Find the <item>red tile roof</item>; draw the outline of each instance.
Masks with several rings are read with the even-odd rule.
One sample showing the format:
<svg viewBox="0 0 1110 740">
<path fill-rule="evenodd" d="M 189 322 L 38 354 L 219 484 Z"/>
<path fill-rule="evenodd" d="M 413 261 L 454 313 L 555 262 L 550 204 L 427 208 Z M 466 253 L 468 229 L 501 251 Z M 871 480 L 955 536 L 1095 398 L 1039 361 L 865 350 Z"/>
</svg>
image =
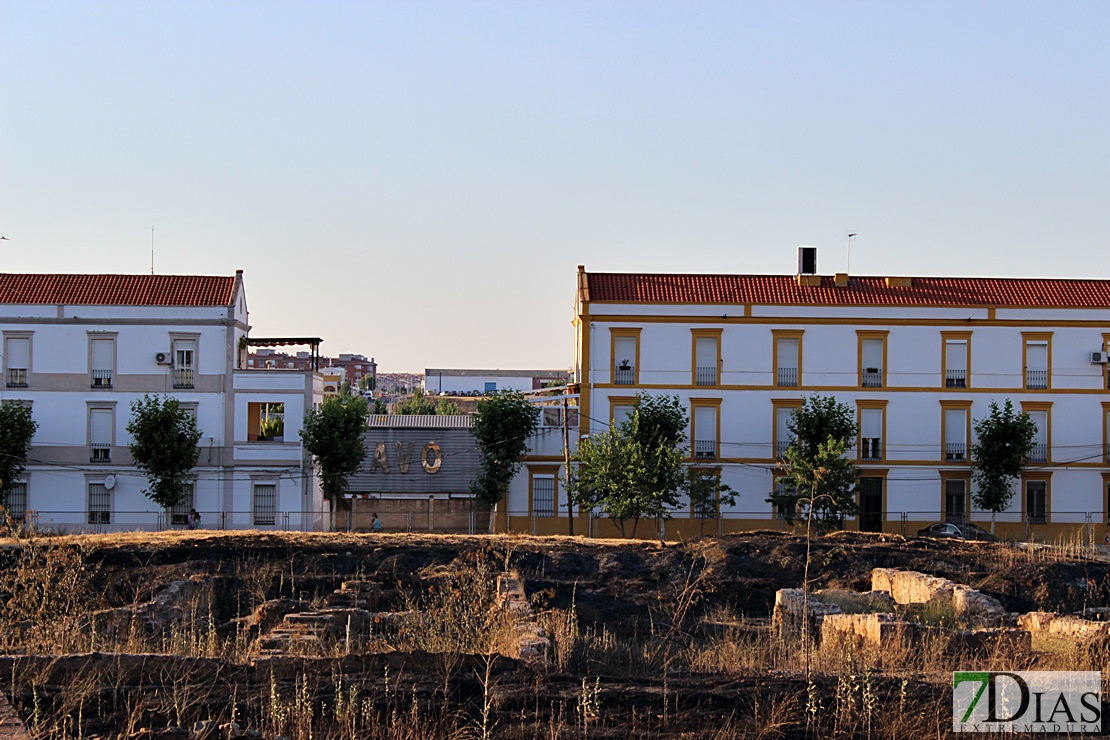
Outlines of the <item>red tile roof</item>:
<svg viewBox="0 0 1110 740">
<path fill-rule="evenodd" d="M 236 277 L 158 275 L 0 274 L 0 304 L 130 305 L 137 306 L 227 306 L 232 303 Z"/>
<path fill-rule="evenodd" d="M 820 286 L 802 287 L 793 275 L 644 274 L 640 273 L 587 273 L 588 297 L 591 302 L 648 303 L 861 306 L 908 306 L 1100 308 L 1110 307 L 1110 280 L 975 278 L 912 278 L 912 286 L 900 287 L 888 286 L 885 277 L 851 277 L 846 287 L 835 287 L 834 277 L 822 277 Z"/>
</svg>

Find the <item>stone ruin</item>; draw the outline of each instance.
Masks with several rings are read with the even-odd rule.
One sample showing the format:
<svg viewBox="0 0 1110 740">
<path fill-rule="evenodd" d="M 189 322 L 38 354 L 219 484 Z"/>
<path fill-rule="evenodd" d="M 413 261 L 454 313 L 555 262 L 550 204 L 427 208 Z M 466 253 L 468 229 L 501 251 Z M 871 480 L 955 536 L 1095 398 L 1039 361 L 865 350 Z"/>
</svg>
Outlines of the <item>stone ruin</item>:
<svg viewBox="0 0 1110 740">
<path fill-rule="evenodd" d="M 812 593 L 808 599 L 808 610 L 803 609 L 802 589 L 782 589 L 776 595 L 772 624 L 779 635 L 798 635 L 805 618 L 809 623 L 809 633 L 819 639 L 822 645 L 832 645 L 850 640 L 883 648 L 906 648 L 916 644 L 932 629 L 906 617 L 906 606 L 936 604 L 963 621 L 977 626 L 971 629 L 952 630 L 949 650 L 974 650 L 1003 649 L 1009 652 L 1030 651 L 1031 635 L 1028 629 L 1005 626 L 1008 616 L 1003 606 L 995 599 L 967 586 L 919 572 L 877 568 L 872 571 L 872 591 L 849 595 L 862 607 L 858 613 L 848 613 L 825 592 Z"/>
<path fill-rule="evenodd" d="M 264 601 L 251 614 L 215 627 L 219 636 L 226 637 L 242 631 L 255 642 L 259 656 L 319 654 L 330 648 L 348 652 L 375 639 L 386 639 L 397 636 L 414 616 L 413 612 L 386 610 L 380 584 L 366 580 L 346 580 L 337 589 L 323 598 L 323 605 L 315 608 L 305 601 L 286 598 Z M 188 619 L 208 615 L 212 597 L 211 583 L 204 579 L 187 579 L 170 582 L 148 602 L 132 607 L 104 610 L 93 614 L 88 626 L 102 635 L 120 637 L 134 629 L 146 637 L 164 634 L 185 624 Z M 510 657 L 531 661 L 548 659 L 551 645 L 549 636 L 536 622 L 521 579 L 501 573 L 496 582 L 496 608 L 509 609 L 517 618 L 518 650 Z"/>
</svg>

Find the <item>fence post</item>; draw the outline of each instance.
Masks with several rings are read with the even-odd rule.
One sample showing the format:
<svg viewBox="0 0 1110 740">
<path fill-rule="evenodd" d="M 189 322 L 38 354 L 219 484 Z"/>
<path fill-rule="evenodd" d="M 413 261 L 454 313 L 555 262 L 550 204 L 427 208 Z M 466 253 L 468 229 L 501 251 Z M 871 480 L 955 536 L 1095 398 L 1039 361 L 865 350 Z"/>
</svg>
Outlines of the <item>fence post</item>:
<svg viewBox="0 0 1110 740">
<path fill-rule="evenodd" d="M 282 526 L 284 531 L 289 531 L 289 512 L 285 510 L 282 514 L 282 518 L 283 522 Z"/>
<path fill-rule="evenodd" d="M 220 530 L 222 531 L 226 529 L 226 521 L 227 511 L 220 511 Z"/>
</svg>

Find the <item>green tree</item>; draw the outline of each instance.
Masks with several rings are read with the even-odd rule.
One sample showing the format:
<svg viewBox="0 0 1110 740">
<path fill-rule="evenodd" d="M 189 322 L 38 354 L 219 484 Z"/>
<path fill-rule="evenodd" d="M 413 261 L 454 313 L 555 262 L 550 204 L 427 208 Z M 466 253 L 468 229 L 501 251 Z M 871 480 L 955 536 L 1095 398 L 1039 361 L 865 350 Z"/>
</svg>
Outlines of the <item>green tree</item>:
<svg viewBox="0 0 1110 740">
<path fill-rule="evenodd" d="M 457 403 L 445 397 L 440 397 L 435 407 L 434 412 L 437 415 L 461 415 L 461 412 Z"/>
<path fill-rule="evenodd" d="M 685 464 L 688 450 L 685 446 L 688 414 L 677 397 L 640 394 L 631 415 L 619 425 L 581 440 L 572 460 L 578 464 L 571 472 L 568 488 L 573 502 L 586 511 L 600 510 L 614 520 L 623 535 L 635 536 L 642 518 L 669 518 L 684 496 L 688 496 L 695 510 L 703 512 L 716 511 L 717 503 L 730 504 L 735 502 L 735 493 L 728 486 L 720 484 L 715 471 L 692 469 Z M 625 527 L 630 520 L 633 525 L 630 534 Z"/>
<path fill-rule="evenodd" d="M 520 391 L 502 391 L 493 393 L 478 401 L 471 428 L 471 432 L 478 446 L 479 470 L 469 488 L 481 506 L 492 508 L 504 499 L 510 482 L 520 468 L 520 460 L 528 451 L 527 440 L 538 428 L 540 412 L 538 408 L 527 400 Z"/>
<path fill-rule="evenodd" d="M 416 387 L 411 396 L 399 402 L 395 406 L 394 413 L 398 415 L 434 415 L 436 412 L 436 405 L 431 399 L 427 397 L 422 389 Z"/>
<path fill-rule="evenodd" d="M 364 391 L 372 391 L 376 390 L 376 380 L 375 376 L 367 374 L 360 377 L 357 382 L 358 388 Z"/>
<path fill-rule="evenodd" d="M 992 512 L 991 530 L 993 534 L 997 514 L 1009 507 L 1014 491 L 1013 482 L 1018 479 L 1027 463 L 1038 431 L 1035 422 L 1025 413 L 1017 413 L 1008 398 L 1001 410 L 995 401 L 990 402 L 988 415 L 976 421 L 974 427 L 977 438 L 971 449 L 973 473 L 976 486 L 972 499 L 977 509 Z"/>
<path fill-rule="evenodd" d="M 384 415 L 388 414 L 388 408 L 384 398 L 376 398 L 374 401 L 374 405 L 372 413 L 376 415 Z"/>
<path fill-rule="evenodd" d="M 349 509 L 349 504 L 343 496 L 348 489 L 348 477 L 358 470 L 366 455 L 366 449 L 363 437 L 367 413 L 367 402 L 363 397 L 339 395 L 325 399 L 317 410 L 310 410 L 306 413 L 300 435 L 304 447 L 313 457 L 319 469 L 323 496 L 332 504 L 333 515 L 338 508 Z"/>
<path fill-rule="evenodd" d="M 799 514 L 808 520 L 816 519 L 821 530 L 842 527 L 844 517 L 855 515 L 858 511 L 854 490 L 857 474 L 856 466 L 844 455 L 854 442 L 857 430 L 851 408 L 830 396 L 809 396 L 792 415 L 787 427 L 795 436 L 781 463 L 782 475 L 775 480 L 779 485 L 767 500 L 776 506 L 791 523 Z"/>
<path fill-rule="evenodd" d="M 0 404 L 0 504 L 6 506 L 8 494 L 24 470 L 31 445 L 31 441 L 38 427 L 37 423 L 33 420 L 31 408 L 22 404 L 9 402 Z"/>
<path fill-rule="evenodd" d="M 169 396 L 145 395 L 131 404 L 131 417 L 126 428 L 132 439 L 129 449 L 137 467 L 145 473 L 149 485 L 144 491 L 145 495 L 160 506 L 167 508 L 177 505 L 183 500 L 188 482 L 188 475 L 198 462 L 200 452 L 198 445 L 201 435 L 193 415 L 182 408 L 178 400 Z"/>
</svg>

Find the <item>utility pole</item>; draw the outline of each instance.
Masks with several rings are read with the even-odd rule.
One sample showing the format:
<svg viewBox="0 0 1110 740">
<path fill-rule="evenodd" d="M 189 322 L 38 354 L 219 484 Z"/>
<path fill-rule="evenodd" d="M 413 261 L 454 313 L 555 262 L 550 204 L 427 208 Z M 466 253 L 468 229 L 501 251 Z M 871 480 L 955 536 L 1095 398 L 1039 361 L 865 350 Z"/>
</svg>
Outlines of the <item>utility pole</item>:
<svg viewBox="0 0 1110 740">
<path fill-rule="evenodd" d="M 564 390 L 563 403 L 563 425 L 565 488 L 567 500 L 568 518 L 568 532 L 570 536 L 574 536 L 574 521 L 573 508 L 569 486 L 570 482 L 570 455 L 569 451 L 568 404 L 567 393 L 568 389 Z"/>
</svg>

